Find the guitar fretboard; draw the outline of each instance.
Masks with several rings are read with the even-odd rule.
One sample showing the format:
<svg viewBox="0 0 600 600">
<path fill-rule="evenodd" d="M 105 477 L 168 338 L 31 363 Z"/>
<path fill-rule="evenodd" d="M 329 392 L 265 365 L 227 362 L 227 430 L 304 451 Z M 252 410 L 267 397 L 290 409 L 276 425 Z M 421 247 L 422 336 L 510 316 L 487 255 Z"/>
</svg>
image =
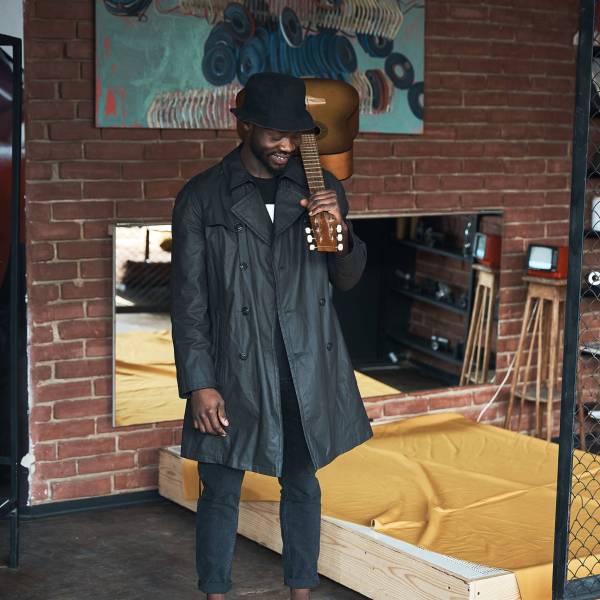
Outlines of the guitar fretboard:
<svg viewBox="0 0 600 600">
<path fill-rule="evenodd" d="M 322 168 L 320 162 L 316 137 L 314 133 L 301 134 L 301 140 L 300 151 L 304 168 L 306 174 L 309 190 L 311 194 L 325 189 Z"/>
</svg>

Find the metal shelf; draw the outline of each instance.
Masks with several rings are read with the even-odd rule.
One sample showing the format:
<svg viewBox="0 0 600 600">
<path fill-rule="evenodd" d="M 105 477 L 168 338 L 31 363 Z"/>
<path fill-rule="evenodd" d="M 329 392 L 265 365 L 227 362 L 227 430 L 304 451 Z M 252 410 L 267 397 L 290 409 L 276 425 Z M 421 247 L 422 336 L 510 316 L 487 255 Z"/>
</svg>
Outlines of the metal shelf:
<svg viewBox="0 0 600 600">
<path fill-rule="evenodd" d="M 459 366 L 463 364 L 463 360 L 455 357 L 451 352 L 438 350 L 437 352 L 431 348 L 429 344 L 429 340 L 427 340 L 411 334 L 406 334 L 401 337 L 395 335 L 388 332 L 387 335 L 397 343 L 425 354 L 453 365 Z"/>
<path fill-rule="evenodd" d="M 394 292 L 401 294 L 414 299 L 418 301 L 422 301 L 429 304 L 443 308 L 462 315 L 466 315 L 467 313 L 466 309 L 463 309 L 454 305 L 436 299 L 436 298 L 428 296 L 412 291 L 397 287 L 392 285 L 391 288 Z"/>
<path fill-rule="evenodd" d="M 472 256 L 463 254 L 455 250 L 428 246 L 424 244 L 410 240 L 399 240 L 400 244 L 405 246 L 432 253 L 452 258 L 463 261 L 472 262 L 473 260 Z"/>
</svg>

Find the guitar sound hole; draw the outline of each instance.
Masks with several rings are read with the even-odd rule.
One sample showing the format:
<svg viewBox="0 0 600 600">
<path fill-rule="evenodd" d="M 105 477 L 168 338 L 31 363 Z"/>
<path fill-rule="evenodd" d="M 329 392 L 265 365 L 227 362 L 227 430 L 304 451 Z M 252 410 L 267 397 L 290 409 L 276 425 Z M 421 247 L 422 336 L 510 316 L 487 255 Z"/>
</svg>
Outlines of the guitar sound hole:
<svg viewBox="0 0 600 600">
<path fill-rule="evenodd" d="M 317 140 L 324 138 L 327 134 L 328 130 L 327 126 L 323 123 L 318 121 L 314 123 L 316 124 L 315 135 Z"/>
</svg>

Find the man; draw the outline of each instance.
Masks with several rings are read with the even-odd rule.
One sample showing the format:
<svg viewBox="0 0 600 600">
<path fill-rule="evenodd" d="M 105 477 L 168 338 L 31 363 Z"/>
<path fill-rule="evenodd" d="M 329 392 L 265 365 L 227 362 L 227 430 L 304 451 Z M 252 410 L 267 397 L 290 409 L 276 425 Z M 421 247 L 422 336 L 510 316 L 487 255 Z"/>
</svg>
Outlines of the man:
<svg viewBox="0 0 600 600">
<path fill-rule="evenodd" d="M 293 600 L 305 600 L 318 583 L 317 566 L 319 547 L 321 496 L 315 470 L 373 436 L 329 292 L 329 283 L 344 291 L 358 283 L 366 264 L 366 248 L 345 218 L 349 209 L 341 183 L 325 171 L 326 190 L 309 196 L 305 175 L 297 154 L 301 132 L 316 128 L 305 106 L 305 86 L 303 80 L 276 73 L 260 73 L 248 79 L 243 107 L 231 110 L 243 124 L 246 140 L 214 167 L 192 178 L 177 195 L 172 218 L 172 329 L 180 397 L 187 398 L 180 455 L 197 461 L 203 488 L 198 502 L 196 548 L 198 587 L 211 600 L 222 600 L 231 586 L 231 569 L 237 526 L 241 484 L 246 469 L 277 477 L 281 485 L 280 519 L 283 544 L 284 581 Z M 333 253 L 310 251 L 306 238 L 307 215 L 327 211 L 342 227 L 344 250 Z"/>
</svg>

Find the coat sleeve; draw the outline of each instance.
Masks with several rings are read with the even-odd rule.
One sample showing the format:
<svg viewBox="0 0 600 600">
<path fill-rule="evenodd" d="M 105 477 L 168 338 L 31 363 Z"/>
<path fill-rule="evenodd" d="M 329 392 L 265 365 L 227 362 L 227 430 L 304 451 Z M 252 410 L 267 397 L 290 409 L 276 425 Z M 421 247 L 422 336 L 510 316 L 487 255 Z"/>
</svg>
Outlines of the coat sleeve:
<svg viewBox="0 0 600 600">
<path fill-rule="evenodd" d="M 192 185 L 188 183 L 179 193 L 176 199 L 172 215 L 172 247 L 170 284 L 171 288 L 171 303 L 170 310 L 179 397 L 188 398 L 193 390 L 216 386 L 211 339 L 211 323 L 208 308 L 208 293 L 205 256 L 205 238 L 200 204 Z"/>
<path fill-rule="evenodd" d="M 346 219 L 349 207 L 343 186 L 336 178 L 329 174 L 327 185 L 336 191 L 342 217 L 348 227 L 347 249 L 340 253 L 336 252 L 327 254 L 329 279 L 332 284 L 341 291 L 347 291 L 356 285 L 360 279 L 366 265 L 367 257 L 366 244 L 354 233 L 352 222 Z"/>
</svg>

